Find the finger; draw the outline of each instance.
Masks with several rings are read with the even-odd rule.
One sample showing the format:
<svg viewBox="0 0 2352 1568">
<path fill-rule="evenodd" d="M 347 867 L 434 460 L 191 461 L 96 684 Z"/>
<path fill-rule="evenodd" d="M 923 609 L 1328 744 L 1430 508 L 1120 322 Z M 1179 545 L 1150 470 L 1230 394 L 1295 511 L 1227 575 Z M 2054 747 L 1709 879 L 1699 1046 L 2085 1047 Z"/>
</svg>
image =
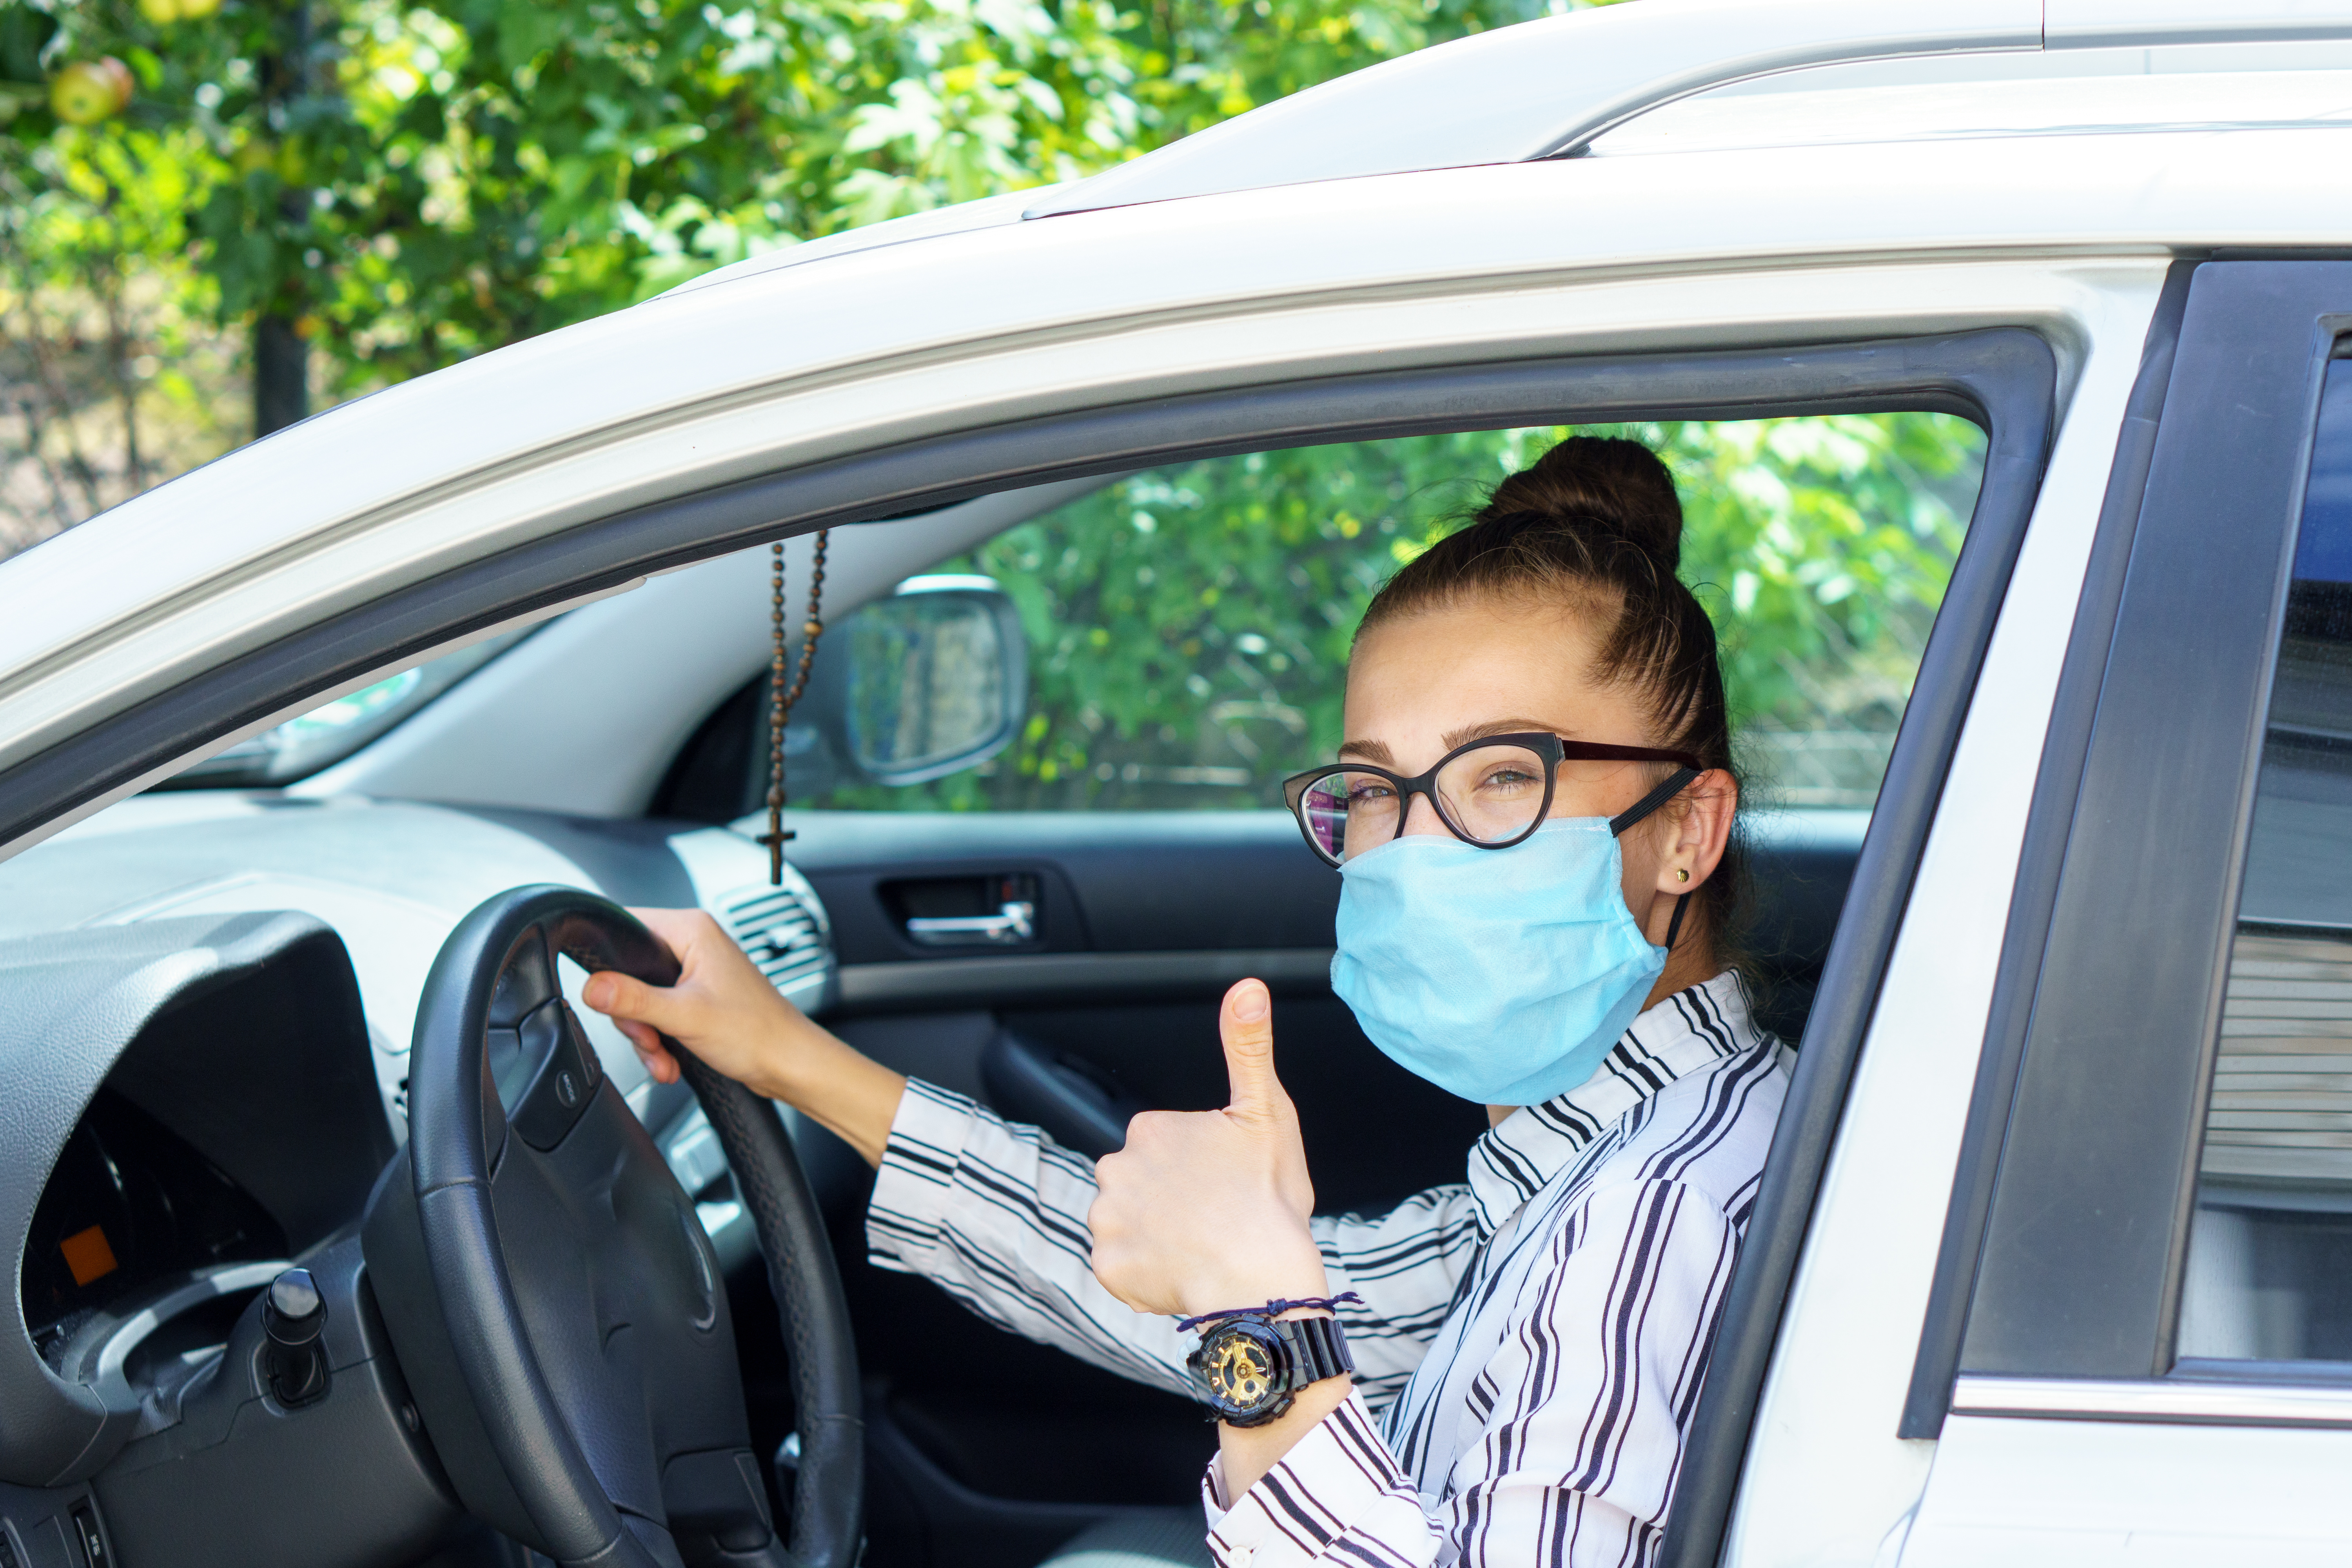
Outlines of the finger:
<svg viewBox="0 0 2352 1568">
<path fill-rule="evenodd" d="M 720 930 L 707 911 L 696 909 L 669 909 L 632 906 L 627 910 L 657 936 L 682 960 L 690 947 L 706 935 Z"/>
<path fill-rule="evenodd" d="M 1230 1092 L 1228 1112 L 1247 1120 L 1272 1119 L 1286 1097 L 1274 1068 L 1270 994 L 1261 980 L 1244 979 L 1228 990 L 1221 1010 L 1220 1027 L 1228 1068 Z"/>
<path fill-rule="evenodd" d="M 616 972 L 601 971 L 591 975 L 583 987 L 582 999 L 588 1006 L 612 1016 L 615 1021 L 642 1023 L 667 1033 L 677 1034 L 682 1007 L 674 990 L 651 986 L 633 977 Z"/>
<path fill-rule="evenodd" d="M 616 1020 L 616 1025 L 628 1039 L 652 1077 L 664 1084 L 677 1082 L 680 1073 L 678 1064 L 665 1046 L 659 1033 L 650 1026 L 630 1020 Z"/>
</svg>

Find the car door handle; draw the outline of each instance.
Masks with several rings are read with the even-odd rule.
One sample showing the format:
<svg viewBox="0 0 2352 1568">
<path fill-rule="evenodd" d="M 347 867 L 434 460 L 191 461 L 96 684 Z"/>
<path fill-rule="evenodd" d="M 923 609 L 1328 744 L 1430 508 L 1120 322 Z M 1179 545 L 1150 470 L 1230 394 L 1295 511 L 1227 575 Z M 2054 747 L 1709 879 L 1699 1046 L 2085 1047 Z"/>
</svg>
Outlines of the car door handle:
<svg viewBox="0 0 2352 1568">
<path fill-rule="evenodd" d="M 906 933 L 912 942 L 928 946 L 1009 945 L 1031 942 L 1034 937 L 1035 904 L 1025 900 L 1003 902 L 995 915 L 945 917 L 908 917 L 904 923 Z"/>
</svg>

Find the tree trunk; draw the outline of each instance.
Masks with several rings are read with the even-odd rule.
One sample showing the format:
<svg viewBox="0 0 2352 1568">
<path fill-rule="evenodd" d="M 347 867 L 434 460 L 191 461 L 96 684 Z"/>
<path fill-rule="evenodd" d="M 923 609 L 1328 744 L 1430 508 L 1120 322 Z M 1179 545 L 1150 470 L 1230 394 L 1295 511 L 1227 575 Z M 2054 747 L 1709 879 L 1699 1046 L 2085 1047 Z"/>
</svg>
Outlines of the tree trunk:
<svg viewBox="0 0 2352 1568">
<path fill-rule="evenodd" d="M 284 279 L 273 300 L 256 320 L 253 340 L 254 437 L 256 440 L 300 421 L 308 413 L 308 349 L 296 326 L 305 294 L 304 279 Z M 288 109 L 310 90 L 311 22 L 307 0 L 290 0 L 280 20 L 281 53 L 260 62 L 262 95 L 273 131 L 282 132 Z M 309 192 L 290 189 L 280 194 L 278 215 L 286 235 L 291 237 L 309 216 Z"/>
<path fill-rule="evenodd" d="M 308 350 L 292 320 L 280 314 L 262 314 L 256 322 L 253 345 L 254 432 L 256 439 L 299 422 L 309 413 L 307 394 Z"/>
</svg>

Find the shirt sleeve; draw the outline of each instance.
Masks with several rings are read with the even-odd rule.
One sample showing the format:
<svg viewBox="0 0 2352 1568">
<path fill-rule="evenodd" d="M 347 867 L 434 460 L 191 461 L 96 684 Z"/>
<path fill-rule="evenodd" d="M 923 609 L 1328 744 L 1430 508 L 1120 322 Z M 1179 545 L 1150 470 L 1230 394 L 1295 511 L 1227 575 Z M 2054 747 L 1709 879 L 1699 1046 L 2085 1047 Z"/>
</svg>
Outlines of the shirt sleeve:
<svg viewBox="0 0 2352 1568">
<path fill-rule="evenodd" d="M 877 1267 L 929 1278 L 992 1323 L 1144 1384 L 1194 1394 L 1183 1361 L 1196 1342 L 1171 1319 L 1137 1313 L 1106 1291 L 1093 1276 L 1087 1215 L 1097 1192 L 1091 1162 L 1055 1144 L 1036 1128 L 1006 1122 L 966 1097 L 911 1079 L 895 1116 L 866 1215 L 869 1258 Z M 1467 1187 L 1451 1186 L 1423 1193 L 1379 1217 L 1319 1216 L 1311 1223 L 1335 1293 L 1353 1290 L 1364 1299 L 1339 1308 L 1364 1398 L 1377 1410 L 1395 1398 L 1435 1333 L 1479 1240 Z"/>
<path fill-rule="evenodd" d="M 1485 1364 L 1457 1363 L 1443 1375 L 1464 1385 L 1465 1400 L 1432 1399 L 1422 1409 L 1467 1411 L 1481 1426 L 1432 1498 L 1415 1489 L 1408 1462 L 1429 1435 L 1413 1429 L 1383 1433 L 1354 1395 L 1301 1439 L 1259 1482 L 1224 1510 L 1214 1466 L 1203 1489 L 1212 1551 L 1222 1568 L 1278 1568 L 1324 1563 L 1408 1568 L 1455 1562 L 1472 1568 L 1520 1568 L 1532 1563 L 1613 1568 L 1647 1561 L 1656 1551 L 1681 1455 L 1683 1422 L 1695 1402 L 1737 1248 L 1737 1227 L 1706 1194 L 1671 1181 L 1628 1184 L 1595 1194 L 1559 1235 L 1548 1266 L 1530 1271 L 1504 1342 Z"/>
<path fill-rule="evenodd" d="M 1310 1222 L 1334 1296 L 1351 1291 L 1362 1298 L 1361 1304 L 1343 1303 L 1337 1309 L 1356 1368 L 1355 1390 L 1375 1415 L 1395 1402 L 1446 1317 L 1457 1288 L 1482 1242 L 1469 1188 L 1454 1185 L 1429 1190 L 1377 1216 L 1318 1215 Z"/>
<path fill-rule="evenodd" d="M 1054 1143 L 1035 1127 L 1007 1123 L 967 1098 L 911 1079 L 895 1115 L 867 1213 L 868 1258 L 877 1267 L 928 1278 L 984 1320 L 1135 1381 L 1189 1395 L 1193 1392 L 1184 1364 L 1191 1336 L 1179 1335 L 1174 1319 L 1139 1313 L 1112 1296 L 1093 1276 L 1087 1217 L 1097 1191 L 1091 1162 Z"/>
</svg>

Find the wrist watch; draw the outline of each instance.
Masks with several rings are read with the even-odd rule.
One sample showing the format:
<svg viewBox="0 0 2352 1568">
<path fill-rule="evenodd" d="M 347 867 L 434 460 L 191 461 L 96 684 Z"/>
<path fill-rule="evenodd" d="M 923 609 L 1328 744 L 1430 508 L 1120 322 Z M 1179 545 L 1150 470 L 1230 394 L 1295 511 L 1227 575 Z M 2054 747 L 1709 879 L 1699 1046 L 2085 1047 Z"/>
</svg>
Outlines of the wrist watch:
<svg viewBox="0 0 2352 1568">
<path fill-rule="evenodd" d="M 1297 1393 L 1310 1384 L 1355 1370 L 1339 1322 L 1330 1317 L 1275 1321 L 1255 1315 L 1228 1318 L 1209 1330 L 1186 1361 L 1202 1398 L 1223 1422 L 1240 1427 L 1263 1426 L 1288 1411 Z"/>
</svg>

